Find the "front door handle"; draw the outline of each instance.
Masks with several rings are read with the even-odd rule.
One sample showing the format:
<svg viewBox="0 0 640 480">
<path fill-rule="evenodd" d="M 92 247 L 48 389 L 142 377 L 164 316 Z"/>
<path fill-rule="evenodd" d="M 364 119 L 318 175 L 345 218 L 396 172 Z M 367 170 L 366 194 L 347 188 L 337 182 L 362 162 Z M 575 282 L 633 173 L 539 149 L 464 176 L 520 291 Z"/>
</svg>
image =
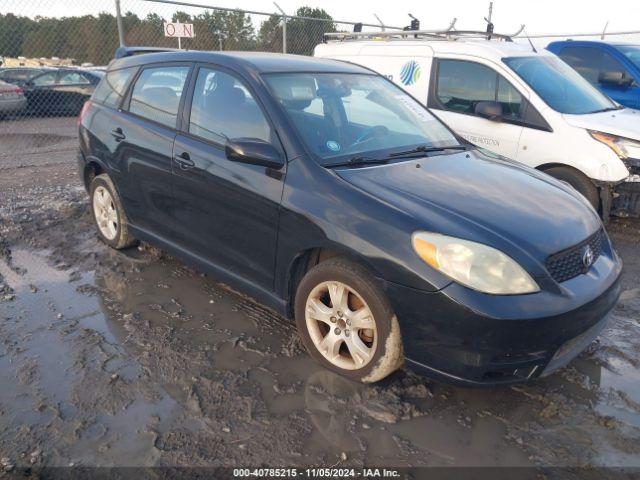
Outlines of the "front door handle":
<svg viewBox="0 0 640 480">
<path fill-rule="evenodd" d="M 116 128 L 111 131 L 111 135 L 114 137 L 116 142 L 119 142 L 125 139 L 126 137 L 121 128 L 117 127 L 119 128 Z"/>
<path fill-rule="evenodd" d="M 178 164 L 182 170 L 187 170 L 194 167 L 195 163 L 192 159 L 191 161 L 190 155 L 186 152 L 184 152 L 179 155 L 175 155 L 174 159 Z"/>
</svg>

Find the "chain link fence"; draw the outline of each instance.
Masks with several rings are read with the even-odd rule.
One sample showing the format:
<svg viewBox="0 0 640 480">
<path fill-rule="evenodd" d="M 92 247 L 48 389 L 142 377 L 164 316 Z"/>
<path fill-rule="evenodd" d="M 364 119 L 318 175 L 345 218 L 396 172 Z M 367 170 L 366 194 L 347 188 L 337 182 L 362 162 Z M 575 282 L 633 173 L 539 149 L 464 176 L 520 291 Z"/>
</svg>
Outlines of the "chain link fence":
<svg viewBox="0 0 640 480">
<path fill-rule="evenodd" d="M 384 26 L 336 20 L 319 8 L 301 7 L 295 12 L 277 12 L 271 13 L 204 6 L 180 0 L 22 0 L 3 0 L 3 8 L 0 12 L 0 152 L 0 161 L 18 151 L 23 154 L 43 148 L 49 139 L 76 135 L 75 119 L 85 101 L 92 93 L 121 42 L 128 45 L 178 48 L 178 39 L 164 36 L 164 22 L 193 23 L 195 38 L 181 38 L 181 48 L 201 50 L 249 50 L 309 55 L 327 32 L 378 31 Z M 639 38 L 630 33 L 610 38 Z M 385 26 L 390 30 L 401 30 L 402 26 Z M 538 42 L 551 40 L 539 38 L 531 35 Z M 527 42 L 521 35 L 516 41 Z"/>
</svg>

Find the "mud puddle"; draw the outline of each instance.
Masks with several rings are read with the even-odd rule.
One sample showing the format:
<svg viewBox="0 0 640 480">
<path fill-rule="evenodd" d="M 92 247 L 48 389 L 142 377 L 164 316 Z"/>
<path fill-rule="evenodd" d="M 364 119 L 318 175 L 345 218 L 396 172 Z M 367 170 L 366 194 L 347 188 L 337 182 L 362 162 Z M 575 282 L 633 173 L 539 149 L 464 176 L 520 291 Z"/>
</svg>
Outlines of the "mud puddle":
<svg viewBox="0 0 640 480">
<path fill-rule="evenodd" d="M 507 441 L 505 424 L 488 416 L 481 418 L 473 407 L 461 418 L 459 408 L 466 400 L 452 398 L 453 390 L 431 384 L 421 377 L 401 372 L 379 386 L 358 385 L 318 367 L 301 349 L 291 323 L 173 260 L 133 250 L 126 255 L 116 254 L 118 267 L 80 273 L 64 263 L 52 265 L 48 252 L 12 249 L 10 262 L 0 262 L 0 272 L 16 298 L 0 304 L 3 344 L 0 356 L 2 420 L 1 446 L 29 458 L 30 452 L 43 450 L 47 465 L 112 465 L 236 464 L 251 457 L 264 459 L 266 451 L 277 450 L 272 463 L 319 464 L 468 465 L 525 465 L 531 463 L 518 444 Z"/>
</svg>

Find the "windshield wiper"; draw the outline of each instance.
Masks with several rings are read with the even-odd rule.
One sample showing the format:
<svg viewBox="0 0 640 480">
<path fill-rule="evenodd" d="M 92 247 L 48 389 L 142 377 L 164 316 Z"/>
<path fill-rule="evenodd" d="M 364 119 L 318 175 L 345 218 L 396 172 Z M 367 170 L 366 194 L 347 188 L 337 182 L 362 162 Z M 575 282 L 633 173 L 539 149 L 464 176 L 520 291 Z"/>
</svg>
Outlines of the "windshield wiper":
<svg viewBox="0 0 640 480">
<path fill-rule="evenodd" d="M 438 147 L 423 145 L 421 145 L 409 150 L 392 153 L 387 156 L 390 158 L 394 158 L 410 156 L 426 153 L 439 152 L 447 150 L 467 150 L 468 147 L 464 145 L 455 145 L 443 147 Z"/>
<path fill-rule="evenodd" d="M 587 112 L 591 114 L 596 113 L 601 113 L 611 111 L 620 110 L 625 108 L 625 107 L 621 105 L 616 105 L 618 106 L 603 108 L 605 109 L 601 109 L 589 112 Z"/>
<path fill-rule="evenodd" d="M 326 166 L 333 167 L 352 166 L 352 167 L 364 165 L 368 165 L 383 164 L 388 163 L 389 159 L 388 157 L 382 158 L 369 157 L 357 155 L 352 157 L 346 162 L 333 163 Z"/>
</svg>

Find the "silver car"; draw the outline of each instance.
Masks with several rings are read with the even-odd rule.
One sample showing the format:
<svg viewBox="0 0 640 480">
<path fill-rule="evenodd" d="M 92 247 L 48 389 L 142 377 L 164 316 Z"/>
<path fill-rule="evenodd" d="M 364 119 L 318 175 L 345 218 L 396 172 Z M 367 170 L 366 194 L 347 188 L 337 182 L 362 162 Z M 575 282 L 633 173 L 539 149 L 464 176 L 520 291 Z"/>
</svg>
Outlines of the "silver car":
<svg viewBox="0 0 640 480">
<path fill-rule="evenodd" d="M 26 108 L 27 100 L 22 89 L 17 86 L 0 80 L 0 118 L 8 114 L 18 112 Z"/>
</svg>

